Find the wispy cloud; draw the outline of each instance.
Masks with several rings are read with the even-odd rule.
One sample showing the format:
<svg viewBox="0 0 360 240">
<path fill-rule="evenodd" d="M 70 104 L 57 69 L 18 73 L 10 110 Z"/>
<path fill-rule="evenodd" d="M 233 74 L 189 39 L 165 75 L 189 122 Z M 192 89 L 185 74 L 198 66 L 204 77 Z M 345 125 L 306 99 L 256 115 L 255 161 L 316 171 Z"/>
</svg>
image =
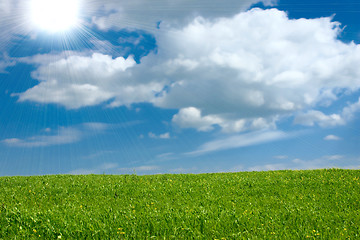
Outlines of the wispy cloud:
<svg viewBox="0 0 360 240">
<path fill-rule="evenodd" d="M 257 145 L 269 142 L 281 140 L 292 136 L 290 134 L 280 131 L 259 131 L 257 132 L 252 132 L 244 134 L 238 135 L 233 136 L 221 139 L 208 142 L 202 145 L 196 150 L 192 152 L 186 153 L 189 155 L 198 155 L 205 154 L 211 152 L 224 150 Z"/>
<path fill-rule="evenodd" d="M 329 141 L 336 141 L 341 140 L 341 138 L 337 136 L 333 135 L 329 135 L 325 137 L 324 136 L 324 140 Z"/>
<path fill-rule="evenodd" d="M 100 174 L 104 173 L 109 174 L 134 174 L 132 173 L 141 174 L 151 174 L 156 173 L 156 171 L 160 170 L 160 166 L 150 165 L 146 165 L 130 167 L 120 167 L 118 163 L 105 163 L 101 165 L 93 168 L 87 168 L 77 169 L 69 172 L 68 174 L 77 175 L 96 174 Z"/>
<path fill-rule="evenodd" d="M 264 165 L 260 165 L 248 168 L 246 171 L 267 171 L 284 170 L 289 169 L 289 167 L 285 164 L 266 164 Z"/>
<path fill-rule="evenodd" d="M 68 174 L 75 175 L 79 175 L 96 174 L 101 174 L 114 169 L 118 168 L 118 164 L 116 163 L 105 163 L 95 168 L 91 169 L 87 169 L 83 168 L 84 169 L 78 169 L 70 171 Z"/>
<path fill-rule="evenodd" d="M 60 128 L 55 134 L 51 135 L 40 135 L 27 138 L 23 139 L 15 138 L 6 139 L 2 141 L 4 143 L 9 146 L 14 147 L 43 147 L 57 145 L 62 145 L 77 142 L 81 139 L 82 135 L 82 134 L 78 129 L 70 127 L 66 128 Z"/>
<path fill-rule="evenodd" d="M 87 155 L 83 156 L 82 159 L 93 159 L 103 157 L 105 155 L 117 153 L 115 151 L 103 150 L 101 151 L 100 151 Z"/>
<path fill-rule="evenodd" d="M 317 169 L 338 167 L 347 168 L 359 168 L 360 166 L 356 167 L 354 166 L 350 167 L 346 165 L 345 157 L 341 155 L 327 155 L 322 157 L 310 160 L 304 160 L 297 158 L 290 161 L 260 165 L 252 166 L 240 169 L 238 171 L 258 171 L 281 170 L 289 170 L 287 169 L 298 170 Z"/>
<path fill-rule="evenodd" d="M 16 62 L 7 55 L 6 54 L 2 54 L 4 55 L 0 56 L 0 73 L 8 73 L 8 71 L 6 71 L 7 68 L 12 66 L 16 65 Z"/>
<path fill-rule="evenodd" d="M 129 122 L 117 124 L 109 124 L 97 122 L 90 122 L 77 125 L 69 127 L 61 127 L 55 130 L 48 128 L 44 129 L 41 134 L 25 138 L 10 138 L 2 140 L 1 142 L 6 145 L 12 147 L 28 147 L 26 148 L 35 147 L 45 147 L 57 145 L 61 145 L 74 143 L 78 142 L 84 138 L 88 137 L 92 135 L 102 133 L 110 129 L 130 127 L 139 123 L 140 122 L 134 121 L 133 122 Z"/>
<path fill-rule="evenodd" d="M 168 132 L 158 135 L 155 134 L 151 132 L 149 132 L 148 135 L 150 138 L 157 139 L 170 139 L 170 133 Z"/>
</svg>

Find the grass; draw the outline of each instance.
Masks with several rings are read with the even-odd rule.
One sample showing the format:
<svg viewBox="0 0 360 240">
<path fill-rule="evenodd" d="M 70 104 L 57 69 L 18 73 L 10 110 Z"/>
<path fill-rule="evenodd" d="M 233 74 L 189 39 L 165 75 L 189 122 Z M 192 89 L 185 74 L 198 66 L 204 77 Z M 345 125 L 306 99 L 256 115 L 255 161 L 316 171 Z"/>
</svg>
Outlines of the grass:
<svg viewBox="0 0 360 240">
<path fill-rule="evenodd" d="M 24 177 L 0 177 L 0 239 L 218 239 L 360 239 L 360 170 L 351 170 L 329 169 L 330 170 L 226 173 L 191 175 L 160 175 L 148 176 L 126 175 L 119 176 L 105 175 L 95 175 L 77 176 L 67 175 Z"/>
</svg>

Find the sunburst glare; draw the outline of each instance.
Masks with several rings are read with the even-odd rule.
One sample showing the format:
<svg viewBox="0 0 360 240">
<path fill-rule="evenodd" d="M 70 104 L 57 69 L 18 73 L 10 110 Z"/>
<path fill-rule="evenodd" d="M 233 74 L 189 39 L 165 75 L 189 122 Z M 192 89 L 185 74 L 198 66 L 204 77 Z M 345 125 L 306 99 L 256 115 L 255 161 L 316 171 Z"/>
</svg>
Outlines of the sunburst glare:
<svg viewBox="0 0 360 240">
<path fill-rule="evenodd" d="M 50 32 L 61 32 L 66 31 L 72 28 L 78 24 L 79 20 L 79 1 L 75 0 L 32 0 L 30 8 L 31 13 L 31 17 L 32 23 L 38 28 Z"/>
</svg>

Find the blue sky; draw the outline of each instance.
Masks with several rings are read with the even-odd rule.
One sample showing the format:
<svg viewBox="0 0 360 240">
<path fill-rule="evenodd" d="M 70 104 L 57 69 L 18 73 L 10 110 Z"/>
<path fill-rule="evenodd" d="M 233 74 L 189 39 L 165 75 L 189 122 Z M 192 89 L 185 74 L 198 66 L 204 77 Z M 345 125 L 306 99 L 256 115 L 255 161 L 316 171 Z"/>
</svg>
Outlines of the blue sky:
<svg viewBox="0 0 360 240">
<path fill-rule="evenodd" d="M 360 169 L 360 16 L 360 3 L 352 0 L 312 1 L 278 0 L 239 0 L 205 1 L 176 0 L 90 1 L 0 0 L 0 102 L 0 176 L 55 174 L 126 174 L 189 173 L 328 168 L 332 167 Z"/>
</svg>

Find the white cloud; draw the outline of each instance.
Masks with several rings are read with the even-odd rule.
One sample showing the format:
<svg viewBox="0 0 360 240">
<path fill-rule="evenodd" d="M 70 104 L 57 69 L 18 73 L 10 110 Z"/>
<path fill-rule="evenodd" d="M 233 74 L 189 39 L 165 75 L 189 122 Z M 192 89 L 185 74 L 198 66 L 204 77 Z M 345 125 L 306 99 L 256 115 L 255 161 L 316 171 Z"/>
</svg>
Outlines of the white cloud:
<svg viewBox="0 0 360 240">
<path fill-rule="evenodd" d="M 260 165 L 251 167 L 245 170 L 248 171 L 270 171 L 281 170 L 285 170 L 289 169 L 286 164 L 267 164 L 263 165 Z"/>
<path fill-rule="evenodd" d="M 5 54 L 4 53 L 2 57 L 0 57 L 0 73 L 9 73 L 5 70 L 9 67 L 16 65 L 16 62 L 9 57 Z"/>
<path fill-rule="evenodd" d="M 123 0 L 91 1 L 76 0 L 80 5 L 81 10 L 80 15 L 81 19 L 78 26 L 75 31 L 81 35 L 89 35 L 88 30 L 95 26 L 103 30 L 128 28 L 126 29 L 138 29 L 153 32 L 158 32 L 157 26 L 160 21 L 165 25 L 171 24 L 181 26 L 187 23 L 197 16 L 205 16 L 211 18 L 223 16 L 230 16 L 240 11 L 245 10 L 253 4 L 259 2 L 259 0 L 247 0 L 243 1 L 231 0 L 224 0 L 220 3 L 216 0 L 201 0 L 195 2 L 191 0 L 175 0 L 171 1 L 163 0 L 158 1 L 138 0 L 127 1 Z M 32 21 L 33 7 L 32 5 L 34 1 L 26 0 L 0 0 L 0 29 L 1 33 L 0 38 L 0 52 L 11 48 L 12 42 L 20 37 L 26 36 L 36 40 L 38 33 L 38 26 Z M 276 4 L 276 0 L 261 0 L 266 5 L 272 5 Z M 73 37 L 71 34 L 66 34 L 66 41 Z M 0 63 L 1 66 L 5 63 Z"/>
<path fill-rule="evenodd" d="M 262 118 L 270 122 L 269 117 L 283 116 L 287 114 L 293 114 L 297 111 L 336 100 L 335 89 L 340 88 L 355 90 L 360 87 L 360 71 L 356 64 L 360 59 L 360 46 L 353 44 L 345 44 L 336 39 L 340 32 L 339 23 L 331 22 L 331 18 L 289 20 L 285 13 L 275 9 L 267 10 L 254 9 L 247 12 L 239 14 L 232 18 L 222 18 L 214 21 L 198 18 L 190 24 L 182 29 L 173 30 L 169 36 L 159 39 L 159 53 L 163 46 L 168 46 L 165 59 L 169 59 L 166 63 L 164 69 L 168 69 L 168 73 L 174 82 L 162 98 L 155 99 L 155 104 L 160 107 L 186 109 L 190 108 L 201 110 L 201 115 L 197 114 L 193 121 L 186 121 L 175 119 L 183 128 L 192 125 L 198 129 L 211 130 L 213 122 L 225 122 L 229 123 L 237 120 L 253 118 Z M 340 117 L 336 115 L 325 116 L 318 113 L 316 118 L 324 118 L 328 121 L 322 125 L 333 125 L 342 124 Z M 181 110 L 177 117 L 181 115 Z"/>
<path fill-rule="evenodd" d="M 178 158 L 179 157 L 174 154 L 175 153 L 170 152 L 168 153 L 166 153 L 160 154 L 156 156 L 156 160 L 153 161 L 162 161 L 173 160 Z"/>
<path fill-rule="evenodd" d="M 125 59 L 121 57 L 114 59 L 111 56 L 95 53 L 91 56 L 82 56 L 72 55 L 66 58 L 59 59 L 48 64 L 46 60 L 36 71 L 32 73 L 33 78 L 37 79 L 41 82 L 36 86 L 19 95 L 19 101 L 33 101 L 43 103 L 55 103 L 63 105 L 70 109 L 96 105 L 112 99 L 112 106 L 127 105 L 138 102 L 148 101 L 153 98 L 154 94 L 162 89 L 162 84 L 150 81 L 142 83 L 139 79 L 129 79 L 131 73 L 125 71 L 135 66 L 135 62 L 132 57 Z"/>
<path fill-rule="evenodd" d="M 349 106 L 345 107 L 342 112 L 343 118 L 349 121 L 350 119 L 351 121 L 354 117 L 354 115 L 355 113 L 360 111 L 360 98 L 359 96 L 359 100 L 356 102 L 352 104 L 349 104 Z"/>
<path fill-rule="evenodd" d="M 97 174 L 108 173 L 110 170 L 110 172 L 119 167 L 117 163 L 105 163 L 101 165 L 96 167 L 96 168 L 91 169 L 87 169 L 83 168 L 84 169 L 78 169 L 70 171 L 68 174 L 73 175 L 80 175 Z"/>
<path fill-rule="evenodd" d="M 7 145 L 13 147 L 44 147 L 48 146 L 68 144 L 72 143 L 77 142 L 81 139 L 82 135 L 80 131 L 79 130 L 74 128 L 69 127 L 67 128 L 60 128 L 56 134 L 52 135 L 40 135 L 27 138 L 23 139 L 14 138 L 8 139 L 3 140 L 2 142 Z"/>
<path fill-rule="evenodd" d="M 351 92 L 360 88 L 360 46 L 353 43 L 345 44 L 337 39 L 341 31 L 339 23 L 333 22 L 331 18 L 303 19 L 288 19 L 286 13 L 275 9 L 264 10 L 253 9 L 233 16 L 214 19 L 198 17 L 185 27 L 165 27 L 156 35 L 158 46 L 158 54 L 152 54 L 141 59 L 141 64 L 136 65 L 132 59 L 115 58 L 101 54 L 95 54 L 91 56 L 71 56 L 49 63 L 45 62 L 33 73 L 33 77 L 41 81 L 38 85 L 21 94 L 19 100 L 61 104 L 69 108 L 77 108 L 109 102 L 110 106 L 130 105 L 139 102 L 149 102 L 160 108 L 179 109 L 179 113 L 174 116 L 173 122 L 184 128 L 191 127 L 203 131 L 210 131 L 218 124 L 224 132 L 238 132 L 250 129 L 275 129 L 277 120 L 284 116 L 290 116 L 301 111 L 308 112 L 297 115 L 295 123 L 307 125 L 333 126 L 345 124 L 350 114 L 346 112 L 328 115 L 311 109 L 319 105 L 329 105 L 337 99 L 336 92 L 339 88 Z M 353 113 L 358 108 L 355 104 L 348 112 Z"/>
<path fill-rule="evenodd" d="M 108 162 L 110 163 L 105 163 L 98 166 L 96 166 L 92 168 L 82 168 L 73 170 L 68 173 L 69 174 L 76 175 L 97 174 L 104 174 L 102 173 L 111 174 L 135 174 L 133 173 L 140 174 L 149 174 L 156 173 L 160 168 L 159 166 L 151 165 L 145 165 L 133 167 L 120 167 L 118 163 L 114 163 Z"/>
<path fill-rule="evenodd" d="M 358 101 L 352 104 L 350 104 L 344 108 L 340 114 L 336 114 L 326 115 L 323 113 L 319 111 L 313 110 L 311 110 L 306 113 L 301 113 L 296 116 L 294 120 L 294 124 L 299 124 L 307 126 L 313 126 L 317 124 L 322 127 L 332 127 L 341 125 L 345 125 L 348 121 L 351 121 L 354 117 L 355 113 L 360 111 L 360 97 Z"/>
<path fill-rule="evenodd" d="M 134 0 L 130 1 L 120 0 L 109 0 L 105 2 L 93 2 L 85 7 L 86 12 L 93 14 L 95 11 L 95 16 L 92 16 L 92 23 L 101 29 L 106 30 L 112 28 L 119 29 L 124 28 L 143 29 L 149 31 L 155 31 L 157 23 L 161 21 L 163 26 L 168 24 L 180 26 L 186 24 L 195 17 L 200 16 L 211 18 L 231 16 L 250 7 L 253 3 L 262 2 L 268 6 L 276 4 L 277 0 L 245 0 L 240 1 L 236 0 L 222 0 L 220 3 L 215 0 L 174 0 L 170 1 L 164 0 L 151 1 L 143 0 Z"/>
<path fill-rule="evenodd" d="M 155 134 L 151 132 L 149 132 L 148 135 L 150 138 L 157 139 L 170 139 L 170 133 L 168 132 L 158 135 Z"/>
<path fill-rule="evenodd" d="M 8 43 L 9 39 L 11 39 L 15 34 L 20 33 L 26 33 L 28 29 L 26 27 L 27 23 L 24 10 L 24 0 L 20 1 L 21 0 L 0 0 L 0 29 L 1 33 L 0 38 L 0 51 L 4 50 L 7 46 L 3 43 Z"/>
<path fill-rule="evenodd" d="M 83 126 L 87 129 L 91 131 L 103 131 L 108 129 L 113 126 L 114 126 L 114 125 L 102 123 L 100 122 L 87 122 L 89 123 L 84 123 Z"/>
<path fill-rule="evenodd" d="M 220 124 L 223 120 L 215 116 L 208 116 L 202 117 L 201 115 L 201 111 L 198 109 L 193 107 L 189 107 L 187 108 L 180 109 L 180 110 L 178 114 L 174 115 L 172 121 L 179 126 L 183 128 L 195 128 L 199 130 L 200 131 L 208 131 L 213 130 L 213 125 L 216 124 Z"/>
<path fill-rule="evenodd" d="M 178 113 L 173 116 L 172 122 L 182 128 L 194 128 L 200 131 L 208 132 L 214 129 L 214 125 L 217 125 L 221 127 L 223 132 L 228 133 L 240 132 L 247 130 L 270 129 L 275 129 L 275 118 L 271 119 L 258 118 L 250 119 L 240 119 L 230 120 L 217 115 L 212 115 L 202 116 L 201 112 L 198 108 L 191 107 L 180 109 Z"/>
<path fill-rule="evenodd" d="M 132 174 L 134 173 L 142 175 L 143 174 L 154 174 L 159 173 L 157 172 L 161 169 L 159 166 L 151 165 L 142 165 L 144 166 L 130 167 L 124 168 L 120 168 L 114 169 L 114 173 L 119 174 Z"/>
<path fill-rule="evenodd" d="M 307 126 L 313 126 L 317 123 L 319 126 L 324 127 L 331 127 L 345 124 L 345 120 L 339 115 L 338 114 L 326 115 L 319 111 L 311 110 L 306 113 L 299 114 L 294 120 L 294 124 L 299 124 Z"/>
<path fill-rule="evenodd" d="M 37 135 L 21 139 L 22 138 L 10 138 L 2 140 L 1 142 L 6 145 L 12 147 L 25 147 L 29 148 L 34 147 L 45 147 L 57 145 L 61 145 L 75 143 L 80 141 L 85 137 L 93 134 L 97 134 L 108 129 L 113 125 L 102 123 L 92 122 L 84 123 L 80 125 L 68 127 L 61 127 L 56 130 L 53 130 L 49 128 L 42 130 L 43 135 Z"/>
<path fill-rule="evenodd" d="M 250 146 L 257 145 L 269 142 L 276 141 L 291 137 L 290 135 L 280 131 L 260 131 L 256 132 L 252 132 L 244 134 L 232 136 L 217 140 L 210 141 L 200 146 L 197 150 L 187 153 L 189 155 L 197 155 L 206 154 L 211 152 L 224 150 L 245 147 Z"/>
<path fill-rule="evenodd" d="M 159 169 L 159 167 L 157 166 L 141 166 L 133 168 L 137 171 L 151 171 Z"/>
<path fill-rule="evenodd" d="M 339 160 L 344 159 L 344 156 L 340 155 L 332 155 L 328 156 L 324 156 L 323 158 L 329 160 Z"/>
<path fill-rule="evenodd" d="M 351 168 L 359 169 L 359 166 L 349 166 L 347 165 L 349 161 L 346 161 L 345 157 L 341 155 L 332 155 L 328 156 L 323 156 L 319 158 L 310 160 L 303 160 L 298 158 L 291 161 L 289 161 L 278 163 L 259 165 L 247 167 L 243 167 L 242 169 L 239 169 L 239 171 L 259 171 L 280 170 L 285 170 L 289 169 L 296 170 L 321 169 L 326 168 L 338 168 L 340 167 L 348 169 Z M 350 160 L 351 163 L 355 161 Z"/>
<path fill-rule="evenodd" d="M 310 160 L 295 159 L 291 162 L 288 163 L 288 169 L 304 169 L 304 170 L 308 169 L 312 169 L 331 168 L 340 167 L 344 165 L 344 156 L 338 155 L 331 155 L 329 156 L 324 156 L 316 159 Z"/>
<path fill-rule="evenodd" d="M 341 138 L 337 136 L 333 135 L 329 135 L 325 137 L 324 136 L 324 140 L 329 141 L 336 141 L 341 140 Z"/>
</svg>

